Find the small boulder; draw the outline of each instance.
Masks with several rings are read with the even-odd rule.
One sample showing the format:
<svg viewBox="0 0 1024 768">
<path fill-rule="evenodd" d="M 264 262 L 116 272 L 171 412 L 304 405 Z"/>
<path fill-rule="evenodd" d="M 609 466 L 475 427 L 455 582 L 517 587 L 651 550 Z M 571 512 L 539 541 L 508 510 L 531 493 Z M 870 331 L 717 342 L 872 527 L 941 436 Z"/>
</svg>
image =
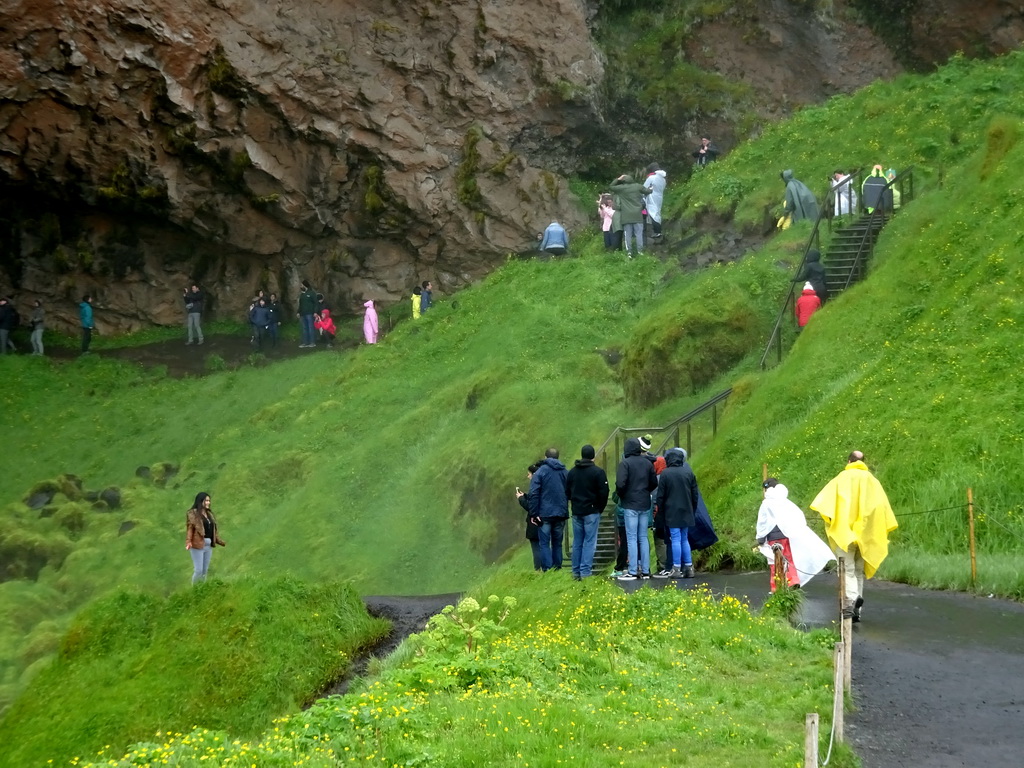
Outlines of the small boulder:
<svg viewBox="0 0 1024 768">
<path fill-rule="evenodd" d="M 152 473 L 151 469 L 147 466 L 139 466 L 135 472 L 135 476 L 147 480 L 152 479 Z"/>
<path fill-rule="evenodd" d="M 118 530 L 118 536 L 121 536 L 130 531 L 136 527 L 136 523 L 133 521 L 123 521 L 120 526 Z"/>
<path fill-rule="evenodd" d="M 119 488 L 115 487 L 109 487 L 100 492 L 99 499 L 105 503 L 109 509 L 115 509 L 121 507 L 121 492 Z"/>
</svg>

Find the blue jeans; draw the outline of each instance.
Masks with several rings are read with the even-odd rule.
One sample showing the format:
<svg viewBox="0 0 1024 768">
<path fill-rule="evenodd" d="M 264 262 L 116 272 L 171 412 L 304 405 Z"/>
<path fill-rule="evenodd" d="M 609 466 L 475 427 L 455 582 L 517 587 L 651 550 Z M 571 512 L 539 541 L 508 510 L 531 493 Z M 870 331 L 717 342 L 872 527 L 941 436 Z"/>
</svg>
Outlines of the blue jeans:
<svg viewBox="0 0 1024 768">
<path fill-rule="evenodd" d="M 648 510 L 640 510 L 622 509 L 625 523 L 628 554 L 628 571 L 630 575 L 645 574 L 650 574 L 650 560 L 649 541 L 647 533 Z"/>
<path fill-rule="evenodd" d="M 572 574 L 582 578 L 591 576 L 596 548 L 598 529 L 601 517 L 601 513 L 594 513 L 589 515 L 572 517 L 573 534 L 572 551 Z"/>
<path fill-rule="evenodd" d="M 539 542 L 541 550 L 541 565 L 543 572 L 552 569 L 560 569 L 562 565 L 562 552 L 565 518 L 544 518 L 539 529 Z"/>
<path fill-rule="evenodd" d="M 212 554 L 212 541 L 208 538 L 204 538 L 205 547 L 200 550 L 193 548 L 189 550 L 193 562 L 194 570 L 192 580 L 193 585 L 200 581 L 205 581 L 206 579 Z"/>
<path fill-rule="evenodd" d="M 302 345 L 313 345 L 315 342 L 314 315 L 300 315 L 300 336 Z"/>
<path fill-rule="evenodd" d="M 671 560 L 673 567 L 678 568 L 683 565 L 688 566 L 692 566 L 692 555 L 688 539 L 688 528 L 670 528 L 671 544 Z"/>
</svg>

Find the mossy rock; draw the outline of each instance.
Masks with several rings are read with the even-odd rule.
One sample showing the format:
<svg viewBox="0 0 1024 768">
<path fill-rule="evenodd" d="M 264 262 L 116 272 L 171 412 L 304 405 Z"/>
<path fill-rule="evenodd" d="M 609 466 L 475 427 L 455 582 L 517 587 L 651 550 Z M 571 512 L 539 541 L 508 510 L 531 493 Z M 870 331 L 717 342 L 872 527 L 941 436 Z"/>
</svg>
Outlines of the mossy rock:
<svg viewBox="0 0 1024 768">
<path fill-rule="evenodd" d="M 43 481 L 33 486 L 24 499 L 24 503 L 31 509 L 40 509 L 50 504 L 56 494 L 60 491 L 60 487 L 52 481 Z"/>
<path fill-rule="evenodd" d="M 180 472 L 180 466 L 167 462 L 160 462 L 151 468 L 153 480 L 156 485 L 160 487 L 165 487 L 168 482 Z"/>
<path fill-rule="evenodd" d="M 138 524 L 134 521 L 123 521 L 120 525 L 118 531 L 118 536 L 121 536 L 129 532 L 134 529 Z"/>
<path fill-rule="evenodd" d="M 150 467 L 146 466 L 139 466 L 135 472 L 135 476 L 147 480 L 152 479 L 153 475 Z"/>
<path fill-rule="evenodd" d="M 66 498 L 72 501 L 81 499 L 83 495 L 83 481 L 76 475 L 66 473 L 59 476 L 56 481 L 60 491 Z"/>
<path fill-rule="evenodd" d="M 55 517 L 56 522 L 67 531 L 69 536 L 74 540 L 78 539 L 88 526 L 88 518 L 83 508 L 77 504 L 66 504 L 58 512 Z"/>
<path fill-rule="evenodd" d="M 112 486 L 102 490 L 99 495 L 99 499 L 106 503 L 107 507 L 110 509 L 116 509 L 120 507 L 122 503 L 122 497 L 120 489 L 117 487 Z"/>
<path fill-rule="evenodd" d="M 59 569 L 73 548 L 71 541 L 62 534 L 41 535 L 16 526 L 0 530 L 0 582 L 19 579 L 36 580 L 42 569 L 48 566 Z"/>
</svg>

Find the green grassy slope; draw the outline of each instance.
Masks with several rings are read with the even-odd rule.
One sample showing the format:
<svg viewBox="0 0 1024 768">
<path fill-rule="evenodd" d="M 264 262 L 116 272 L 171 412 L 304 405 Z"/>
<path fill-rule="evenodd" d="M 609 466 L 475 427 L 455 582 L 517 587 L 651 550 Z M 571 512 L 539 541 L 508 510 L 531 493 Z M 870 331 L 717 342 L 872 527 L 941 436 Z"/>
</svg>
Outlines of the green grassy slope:
<svg viewBox="0 0 1024 768">
<path fill-rule="evenodd" d="M 260 733 L 274 717 L 293 712 L 345 672 L 355 652 L 386 634 L 388 622 L 368 616 L 360 599 L 350 588 L 336 584 L 313 586 L 288 579 L 207 583 L 164 600 L 138 592 L 120 592 L 93 604 L 77 618 L 63 640 L 57 659 L 36 677 L 29 693 L 8 710 L 0 724 L 0 741 L 5 745 L 0 763 L 8 767 L 44 765 L 51 759 L 59 765 L 105 748 L 114 753 L 161 730 L 187 730 L 200 723 L 248 738 Z"/>
<path fill-rule="evenodd" d="M 428 631 L 411 639 L 345 696 L 323 699 L 306 712 L 278 721 L 252 742 L 239 742 L 232 733 L 203 728 L 151 737 L 125 755 L 114 749 L 82 761 L 83 766 L 257 766 L 308 765 L 317 768 L 354 764 L 381 766 L 556 765 L 761 766 L 780 768 L 801 763 L 805 712 L 827 713 L 831 705 L 831 632 L 802 633 L 777 620 L 753 615 L 734 597 L 715 601 L 705 590 L 645 589 L 628 596 L 608 580 L 571 581 L 566 573 L 533 574 L 526 555 L 491 573 L 452 617 L 435 617 Z M 839 746 L 830 764 L 848 768 L 856 764 L 847 748 Z M 823 727 L 823 751 L 829 738 Z"/>
<path fill-rule="evenodd" d="M 980 511 L 980 590 L 1023 595 L 1024 485 L 1014 470 L 1021 453 L 1020 391 L 1014 375 L 1021 356 L 1020 241 L 1020 119 L 992 115 L 1013 108 L 1006 95 L 1020 84 L 1019 54 L 985 64 L 955 63 L 932 78 L 907 78 L 806 113 L 725 159 L 678 192 L 669 209 L 735 209 L 740 220 L 754 221 L 779 192 L 766 168 L 785 156 L 781 141 L 806 150 L 811 177 L 858 153 L 878 155 L 864 127 L 899 139 L 888 158 L 920 159 L 896 149 L 931 140 L 917 198 L 884 231 L 869 279 L 826 307 L 775 372 L 755 373 L 759 344 L 781 297 L 804 231 L 798 225 L 740 264 L 686 275 L 651 258 L 628 262 L 586 244 L 580 260 L 512 262 L 415 323 L 404 323 L 380 345 L 347 355 L 320 355 L 193 380 L 173 381 L 96 358 L 58 366 L 44 359 L 6 358 L 0 384 L 0 427 L 10 448 L 0 456 L 0 708 L 45 668 L 73 612 L 98 595 L 126 586 L 166 593 L 187 583 L 191 565 L 182 547 L 184 511 L 198 490 L 211 491 L 229 547 L 217 553 L 212 572 L 222 578 L 293 575 L 314 580 L 348 578 L 360 592 L 436 592 L 466 588 L 522 530 L 511 490 L 546 445 L 557 444 L 570 461 L 581 442 L 599 442 L 616 423 L 664 423 L 721 385 L 736 384 L 716 441 L 694 461 L 723 540 L 713 557 L 759 565 L 749 550 L 763 461 L 803 504 L 838 470 L 851 447 L 863 449 L 888 490 L 902 524 L 881 575 L 936 585 L 966 586 L 967 562 L 963 509 L 924 513 L 961 504 L 968 484 L 975 489 Z M 105 512 L 67 488 L 42 514 L 20 503 L 32 485 L 64 472 L 79 474 L 87 489 L 122 486 L 124 506 Z M 136 466 L 167 461 L 182 468 L 165 486 L 133 477 Z M 598 352 L 615 349 L 624 355 L 617 369 Z M 901 107 L 912 104 L 919 130 L 915 135 Z M 713 378 L 704 367 L 734 365 Z"/>
<path fill-rule="evenodd" d="M 996 119 L 978 148 L 945 184 L 898 215 L 882 234 L 870 279 L 838 298 L 813 320 L 779 370 L 745 382 L 742 395 L 730 403 L 721 439 L 697 460 L 712 504 L 728 512 L 736 534 L 743 530 L 744 509 L 752 520 L 762 461 L 791 488 L 791 496 L 806 503 L 841 466 L 851 447 L 864 450 L 891 497 L 900 524 L 891 561 L 881 573 L 933 585 L 965 587 L 968 575 L 966 489 L 971 486 L 983 517 L 978 527 L 980 553 L 979 589 L 1024 597 L 1024 480 L 1016 469 L 1024 455 L 1023 391 L 1016 379 L 1024 348 L 1020 330 L 1024 320 L 1022 235 L 1017 222 L 1023 191 L 1018 168 L 1024 159 L 1024 125 L 1012 119 Z"/>
</svg>

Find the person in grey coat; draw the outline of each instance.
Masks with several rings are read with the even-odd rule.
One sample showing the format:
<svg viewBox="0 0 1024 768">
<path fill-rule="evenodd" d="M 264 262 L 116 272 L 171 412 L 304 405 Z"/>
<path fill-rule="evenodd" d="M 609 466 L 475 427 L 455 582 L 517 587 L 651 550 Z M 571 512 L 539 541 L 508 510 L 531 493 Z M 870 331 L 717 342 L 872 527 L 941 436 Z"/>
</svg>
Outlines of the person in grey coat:
<svg viewBox="0 0 1024 768">
<path fill-rule="evenodd" d="M 32 313 L 30 317 L 31 333 L 30 340 L 32 348 L 32 355 L 40 356 L 44 355 L 44 348 L 42 340 L 44 328 L 45 314 L 41 301 L 37 299 L 34 301 Z"/>
<path fill-rule="evenodd" d="M 791 217 L 792 222 L 795 223 L 803 219 L 816 220 L 819 212 L 815 196 L 805 184 L 794 177 L 792 170 L 788 169 L 781 172 L 781 178 L 786 183 L 785 196 L 785 210 Z"/>
</svg>

